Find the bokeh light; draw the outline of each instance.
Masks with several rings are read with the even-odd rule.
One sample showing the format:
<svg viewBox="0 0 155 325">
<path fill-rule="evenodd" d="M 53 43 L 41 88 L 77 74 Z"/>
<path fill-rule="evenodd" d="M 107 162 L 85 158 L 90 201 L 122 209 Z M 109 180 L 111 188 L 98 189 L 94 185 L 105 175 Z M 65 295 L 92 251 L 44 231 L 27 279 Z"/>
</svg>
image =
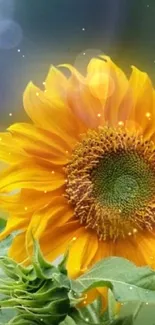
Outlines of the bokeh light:
<svg viewBox="0 0 155 325">
<path fill-rule="evenodd" d="M 22 34 L 22 30 L 19 24 L 18 24 L 12 20 L 4 19 L 6 20 L 0 20 L 0 48 L 3 49 L 11 49 L 17 46 L 21 42 L 23 33 Z"/>
<path fill-rule="evenodd" d="M 91 48 L 93 49 L 85 49 L 80 53 L 76 56 L 76 58 L 74 62 L 74 66 L 84 74 L 86 73 L 86 69 L 87 65 L 91 58 L 96 57 L 97 57 L 102 54 L 104 53 L 99 49 L 95 49 Z"/>
<path fill-rule="evenodd" d="M 22 34 L 23 36 L 22 30 L 19 24 L 13 20 L 13 17 L 15 6 L 14 0 L 0 0 L 0 49 L 11 49 L 17 46 L 18 46 L 22 39 Z"/>
</svg>

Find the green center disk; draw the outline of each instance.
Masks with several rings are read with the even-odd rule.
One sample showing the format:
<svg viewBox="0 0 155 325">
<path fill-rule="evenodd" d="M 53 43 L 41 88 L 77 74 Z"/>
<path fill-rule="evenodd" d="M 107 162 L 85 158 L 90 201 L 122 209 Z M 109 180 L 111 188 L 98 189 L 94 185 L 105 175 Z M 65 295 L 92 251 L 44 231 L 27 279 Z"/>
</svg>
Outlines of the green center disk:
<svg viewBox="0 0 155 325">
<path fill-rule="evenodd" d="M 91 178 L 93 185 L 93 194 L 101 204 L 110 208 L 118 209 L 126 215 L 144 206 L 146 202 L 150 201 L 155 194 L 155 173 L 149 164 L 150 163 L 145 162 L 143 157 L 132 151 L 128 152 L 124 151 L 119 151 L 106 154 L 101 158 L 97 166 L 92 170 L 91 174 Z"/>
</svg>

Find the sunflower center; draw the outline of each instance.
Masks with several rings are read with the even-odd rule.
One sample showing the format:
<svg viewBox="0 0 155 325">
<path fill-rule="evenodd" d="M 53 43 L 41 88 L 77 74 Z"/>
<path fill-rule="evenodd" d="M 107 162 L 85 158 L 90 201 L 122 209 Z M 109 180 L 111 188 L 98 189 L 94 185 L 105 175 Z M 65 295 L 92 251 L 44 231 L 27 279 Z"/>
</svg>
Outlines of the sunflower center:
<svg viewBox="0 0 155 325">
<path fill-rule="evenodd" d="M 145 162 L 143 158 L 139 157 L 135 152 L 122 152 L 118 150 L 117 152 L 110 153 L 104 156 L 101 159 L 97 166 L 92 170 L 91 174 L 91 178 L 93 185 L 93 194 L 99 201 L 103 205 L 105 205 L 110 208 L 117 208 L 121 210 L 122 214 L 127 214 L 132 212 L 142 205 L 149 199 L 153 189 L 155 180 L 154 175 L 149 165 Z"/>
<path fill-rule="evenodd" d="M 94 229 L 97 233 L 100 239 L 106 240 L 110 238 L 114 240 L 119 237 L 124 237 L 129 234 L 134 233 L 139 229 L 147 229 L 152 230 L 155 223 L 155 152 L 153 142 L 144 141 L 143 136 L 132 135 L 126 130 L 120 128 L 114 129 L 105 127 L 100 128 L 96 131 L 92 130 L 87 133 L 73 151 L 71 162 L 67 165 L 66 170 L 67 177 L 66 190 L 68 200 L 73 205 L 75 215 L 86 227 Z"/>
</svg>

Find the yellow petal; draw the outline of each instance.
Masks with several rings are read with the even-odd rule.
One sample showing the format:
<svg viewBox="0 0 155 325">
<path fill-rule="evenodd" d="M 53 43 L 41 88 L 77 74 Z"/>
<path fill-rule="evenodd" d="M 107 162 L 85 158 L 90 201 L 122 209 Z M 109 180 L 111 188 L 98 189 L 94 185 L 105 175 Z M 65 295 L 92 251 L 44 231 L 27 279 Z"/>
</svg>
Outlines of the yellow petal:
<svg viewBox="0 0 155 325">
<path fill-rule="evenodd" d="M 139 259 L 137 264 L 140 265 L 148 265 L 152 268 L 155 269 L 155 233 L 152 233 L 148 231 L 146 231 L 144 232 L 138 233 L 136 238 L 137 250 L 138 251 L 139 251 L 139 256 L 138 253 L 137 252 L 138 258 L 141 254 L 143 256 L 143 260 L 141 257 L 141 260 Z"/>
<path fill-rule="evenodd" d="M 23 158 L 27 156 L 23 149 L 18 147 L 16 142 L 13 138 L 12 135 L 7 132 L 3 132 L 5 133 L 0 133 L 0 160 L 10 164 L 12 164 L 20 162 Z"/>
<path fill-rule="evenodd" d="M 27 212 L 29 213 L 33 213 L 35 211 L 40 209 L 51 202 L 53 196 L 62 196 L 64 193 L 65 189 L 62 187 L 53 191 L 47 192 L 47 190 L 41 191 L 34 190 L 30 189 L 23 189 L 18 192 L 20 193 L 9 195 L 1 195 L 0 198 L 0 205 L 3 210 L 8 211 L 9 211 L 10 214 L 23 215 Z"/>
<path fill-rule="evenodd" d="M 90 128 L 95 128 L 101 124 L 101 120 L 103 123 L 103 115 L 101 110 L 102 108 L 101 104 L 98 98 L 95 98 L 91 93 L 86 80 L 75 68 L 70 65 L 63 65 L 66 67 L 71 71 L 71 76 L 68 83 L 68 88 L 67 95 L 68 103 L 72 111 L 77 117 L 80 120 L 84 123 L 85 127 L 85 129 Z"/>
<path fill-rule="evenodd" d="M 61 71 L 57 69 L 53 66 L 52 66 L 49 71 L 45 81 L 45 88 L 49 95 L 49 96 L 54 97 L 54 96 L 58 97 L 59 96 L 65 100 L 66 96 L 67 80 L 67 79 Z"/>
<path fill-rule="evenodd" d="M 43 234 L 46 229 L 46 228 L 51 229 L 51 233 L 54 229 L 54 228 L 59 227 L 66 223 L 70 219 L 73 217 L 73 211 L 70 207 L 67 201 L 64 197 L 60 196 L 56 196 L 58 197 L 54 197 L 50 200 L 50 204 L 44 205 L 46 206 L 42 208 L 34 213 L 29 224 L 27 231 L 27 242 L 31 243 L 30 242 L 32 239 L 32 235 L 33 233 L 33 237 L 38 239 Z"/>
<path fill-rule="evenodd" d="M 120 109 L 121 103 L 126 101 L 125 97 L 128 92 L 128 81 L 124 73 L 113 63 L 109 57 L 105 56 L 101 56 L 101 59 L 92 59 L 88 65 L 88 69 L 87 78 L 90 88 L 96 96 L 102 102 L 102 106 L 104 110 L 104 115 L 105 119 L 111 126 L 116 127 L 120 120 L 124 120 L 126 116 L 121 116 L 119 111 Z"/>
<path fill-rule="evenodd" d="M 22 188 L 33 189 L 42 191 L 46 190 L 47 191 L 52 191 L 61 187 L 65 182 L 64 175 L 59 172 L 55 171 L 54 170 L 54 174 L 51 169 L 50 171 L 42 166 L 28 160 L 23 163 L 13 166 L 1 173 L 1 177 L 0 188 L 1 192 L 9 192 L 16 189 Z"/>
<path fill-rule="evenodd" d="M 70 143 L 70 146 L 75 144 L 77 140 L 78 136 L 78 132 L 79 126 L 76 119 L 69 109 L 65 104 L 60 98 L 50 97 L 44 93 L 36 87 L 31 83 L 29 83 L 24 93 L 23 101 L 24 103 L 24 107 L 27 113 L 31 119 L 37 126 L 47 130 L 55 134 Z"/>
<path fill-rule="evenodd" d="M 87 229 L 83 228 L 81 228 L 77 234 L 76 239 L 71 246 L 69 252 L 69 256 L 67 264 L 67 267 L 70 277 L 73 278 L 77 277 L 80 274 L 86 271 L 89 267 L 98 247 L 98 241 L 97 236 L 94 232 Z"/>
<path fill-rule="evenodd" d="M 21 233 L 23 234 L 16 235 L 11 246 L 9 250 L 8 255 L 19 263 L 27 261 L 27 262 L 30 261 L 28 254 L 27 250 L 26 252 L 25 237 L 25 232 Z"/>
<path fill-rule="evenodd" d="M 43 252 L 46 257 L 49 261 L 53 261 L 54 260 L 58 257 L 66 252 L 72 243 L 74 237 L 78 236 L 80 229 L 79 220 L 75 221 L 69 222 L 59 227 L 51 229 L 47 229 L 44 233 L 42 237 L 40 239 L 40 244 Z"/>
<path fill-rule="evenodd" d="M 154 93 L 153 89 L 152 84 L 147 74 L 141 71 L 134 67 L 132 67 L 132 73 L 129 82 L 130 87 L 133 93 L 133 105 L 131 110 L 130 119 L 136 122 L 145 137 L 147 134 L 151 135 L 152 132 L 154 132 L 155 112 L 155 108 Z"/>
<path fill-rule="evenodd" d="M 22 231 L 26 229 L 29 223 L 30 219 L 30 215 L 28 215 L 28 214 L 23 217 L 18 216 L 17 218 L 14 214 L 14 216 L 10 216 L 10 217 L 7 222 L 7 224 L 5 228 L 0 234 L 0 240 L 4 239 L 6 237 L 12 233 L 13 232 L 18 230 Z"/>
<path fill-rule="evenodd" d="M 128 238 L 124 239 L 118 239 L 113 247 L 113 255 L 123 257 L 131 261 L 137 265 L 139 266 L 144 265 L 145 265 L 145 261 L 143 253 L 143 251 L 139 249 L 138 244 L 139 233 L 136 236 L 132 237 L 132 236 Z M 122 248 L 125 247 L 126 249 Z"/>
<path fill-rule="evenodd" d="M 93 260 L 92 261 L 92 265 L 96 263 L 102 259 L 110 256 L 114 254 L 114 249 L 113 251 L 114 245 L 113 241 L 108 241 L 108 240 L 106 241 L 99 241 L 98 246 L 98 248 L 95 255 L 94 256 Z"/>
<path fill-rule="evenodd" d="M 65 141 L 59 137 L 47 131 L 37 127 L 34 125 L 23 123 L 17 123 L 19 124 L 14 124 L 7 129 L 11 132 L 16 143 L 26 154 L 30 156 L 34 156 L 40 158 L 40 157 L 48 160 L 52 162 L 53 160 L 58 164 L 66 164 L 69 160 L 69 150 L 71 153 L 71 150 Z"/>
</svg>

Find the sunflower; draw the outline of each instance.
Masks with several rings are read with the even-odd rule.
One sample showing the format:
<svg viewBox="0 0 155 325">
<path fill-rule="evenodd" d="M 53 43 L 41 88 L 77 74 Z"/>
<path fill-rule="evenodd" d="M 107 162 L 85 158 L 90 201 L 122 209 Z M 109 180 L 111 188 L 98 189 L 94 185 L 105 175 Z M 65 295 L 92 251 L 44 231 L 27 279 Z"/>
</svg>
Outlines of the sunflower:
<svg viewBox="0 0 155 325">
<path fill-rule="evenodd" d="M 6 164 L 0 175 L 0 198 L 1 208 L 9 212 L 9 216 L 6 227 L 0 235 L 1 240 L 15 230 L 20 230 L 19 234 L 15 237 L 9 252 L 10 256 L 19 262 L 28 261 L 32 248 L 32 235 L 40 241 L 41 249 L 48 260 L 53 261 L 70 247 L 67 266 L 70 277 L 74 278 L 84 272 L 96 262 L 103 258 L 111 255 L 124 257 L 139 265 L 149 265 L 155 268 L 155 115 L 155 93 L 148 75 L 133 66 L 130 79 L 106 56 L 91 59 L 87 67 L 86 76 L 82 76 L 73 66 L 65 64 L 62 68 L 68 68 L 71 75 L 67 78 L 61 71 L 61 67 L 56 68 L 52 66 L 44 83 L 45 89 L 41 90 L 29 82 L 23 97 L 24 107 L 32 123 L 19 123 L 11 125 L 6 132 L 0 134 L 0 159 Z"/>
</svg>

